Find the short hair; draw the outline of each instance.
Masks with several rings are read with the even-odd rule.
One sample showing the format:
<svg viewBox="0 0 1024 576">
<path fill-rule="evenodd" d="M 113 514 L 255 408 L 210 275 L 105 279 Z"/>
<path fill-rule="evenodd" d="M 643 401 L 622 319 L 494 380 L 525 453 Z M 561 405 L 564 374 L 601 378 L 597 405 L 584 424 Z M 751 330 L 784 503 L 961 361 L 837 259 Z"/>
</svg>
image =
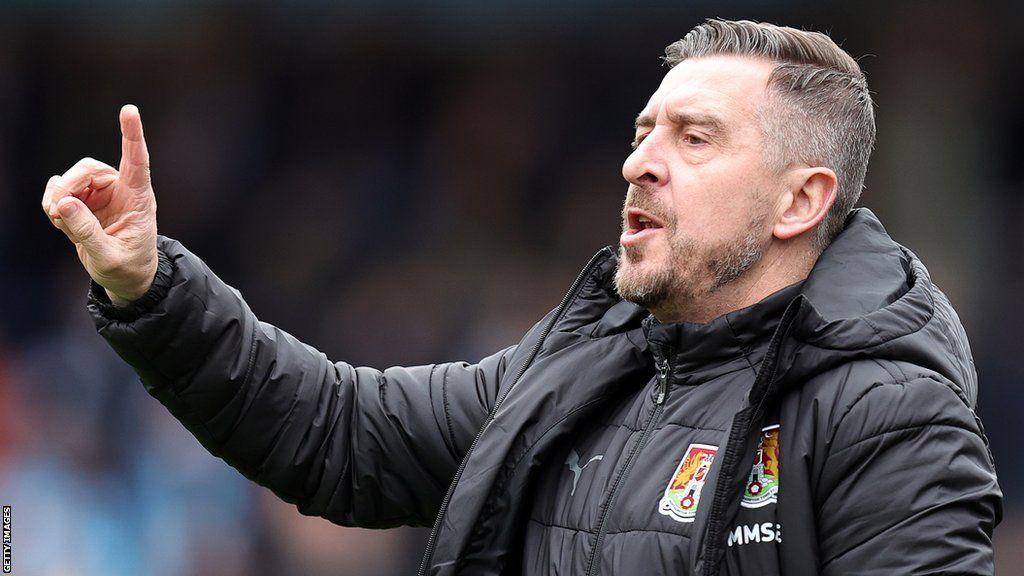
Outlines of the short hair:
<svg viewBox="0 0 1024 576">
<path fill-rule="evenodd" d="M 687 59 L 715 55 L 736 55 L 766 58 L 777 63 L 768 80 L 769 102 L 758 114 L 765 136 L 769 164 L 781 168 L 796 160 L 834 170 L 838 181 L 835 202 L 815 231 L 814 244 L 819 251 L 824 249 L 842 229 L 846 218 L 860 197 L 875 136 L 875 122 L 873 104 L 864 74 L 856 61 L 826 34 L 744 20 L 736 21 L 709 19 L 666 48 L 664 60 L 671 68 Z"/>
</svg>

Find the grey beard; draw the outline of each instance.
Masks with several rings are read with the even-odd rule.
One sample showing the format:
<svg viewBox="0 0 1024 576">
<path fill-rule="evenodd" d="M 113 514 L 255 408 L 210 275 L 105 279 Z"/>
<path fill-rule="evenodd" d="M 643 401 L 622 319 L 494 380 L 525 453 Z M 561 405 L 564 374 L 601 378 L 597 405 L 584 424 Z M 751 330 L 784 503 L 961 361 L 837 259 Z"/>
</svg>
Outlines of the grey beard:
<svg viewBox="0 0 1024 576">
<path fill-rule="evenodd" d="M 721 253 L 721 258 L 709 261 L 709 267 L 714 279 L 710 291 L 713 292 L 735 280 L 760 260 L 763 255 L 764 246 L 758 235 L 758 231 L 753 226 L 761 227 L 759 223 L 754 223 L 744 238 L 730 246 Z"/>
<path fill-rule="evenodd" d="M 621 298 L 634 303 L 642 307 L 649 309 L 666 300 L 671 294 L 675 280 L 672 266 L 665 267 L 652 274 L 642 276 L 638 274 L 628 274 L 623 264 L 627 261 L 637 264 L 642 260 L 642 254 L 639 250 L 632 248 L 619 247 L 619 260 L 615 277 L 615 286 Z"/>
<path fill-rule="evenodd" d="M 648 309 L 656 308 L 671 298 L 691 299 L 709 295 L 737 279 L 761 259 L 764 249 L 761 233 L 765 218 L 761 217 L 754 220 L 750 225 L 745 236 L 718 247 L 700 247 L 691 240 L 672 239 L 671 244 L 672 251 L 669 264 L 654 272 L 642 275 L 629 272 L 630 264 L 638 264 L 643 258 L 642 250 L 619 248 L 619 262 L 615 277 L 615 285 L 620 297 Z M 695 270 L 701 277 L 687 277 L 687 270 Z M 695 258 L 703 261 L 693 266 Z"/>
</svg>

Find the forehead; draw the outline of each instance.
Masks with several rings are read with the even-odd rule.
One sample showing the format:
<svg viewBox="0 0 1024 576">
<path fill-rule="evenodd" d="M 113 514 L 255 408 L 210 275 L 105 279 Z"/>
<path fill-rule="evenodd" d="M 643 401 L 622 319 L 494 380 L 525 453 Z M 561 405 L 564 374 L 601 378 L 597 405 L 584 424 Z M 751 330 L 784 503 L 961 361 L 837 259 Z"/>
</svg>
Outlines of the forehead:
<svg viewBox="0 0 1024 576">
<path fill-rule="evenodd" d="M 763 101 L 768 79 L 776 64 L 768 59 L 742 56 L 723 55 L 702 57 L 685 60 L 669 71 L 641 114 L 646 117 L 660 118 L 663 114 L 682 109 L 692 109 L 716 114 L 725 120 L 740 119 L 755 112 L 757 105 Z"/>
</svg>

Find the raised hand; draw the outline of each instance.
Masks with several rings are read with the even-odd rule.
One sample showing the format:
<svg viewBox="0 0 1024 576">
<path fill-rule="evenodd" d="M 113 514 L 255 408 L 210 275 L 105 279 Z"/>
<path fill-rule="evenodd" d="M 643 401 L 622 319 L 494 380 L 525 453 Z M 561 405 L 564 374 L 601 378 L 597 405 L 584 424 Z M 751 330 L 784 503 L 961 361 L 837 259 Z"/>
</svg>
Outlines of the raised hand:
<svg viewBox="0 0 1024 576">
<path fill-rule="evenodd" d="M 115 304 L 123 305 L 142 296 L 152 284 L 157 267 L 156 231 L 156 203 L 150 177 L 149 157 L 138 108 L 126 104 L 119 113 L 122 136 L 122 156 L 118 170 L 91 158 L 83 158 L 62 175 L 51 177 L 46 185 L 41 205 L 53 225 L 62 230 L 74 244 L 79 258 L 92 279 L 105 288 L 108 295 Z"/>
</svg>

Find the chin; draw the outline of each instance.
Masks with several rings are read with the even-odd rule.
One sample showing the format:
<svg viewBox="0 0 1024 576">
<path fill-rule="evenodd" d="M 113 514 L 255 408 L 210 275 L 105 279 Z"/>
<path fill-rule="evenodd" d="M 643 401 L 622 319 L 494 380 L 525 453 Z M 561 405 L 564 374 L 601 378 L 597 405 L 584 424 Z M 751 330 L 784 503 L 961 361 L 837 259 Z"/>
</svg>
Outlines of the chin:
<svg viewBox="0 0 1024 576">
<path fill-rule="evenodd" d="M 621 254 L 615 276 L 615 286 L 621 297 L 647 308 L 663 299 L 672 282 L 672 268 L 645 255 L 635 259 L 627 254 Z M 623 249 L 619 252 L 627 252 Z"/>
</svg>

